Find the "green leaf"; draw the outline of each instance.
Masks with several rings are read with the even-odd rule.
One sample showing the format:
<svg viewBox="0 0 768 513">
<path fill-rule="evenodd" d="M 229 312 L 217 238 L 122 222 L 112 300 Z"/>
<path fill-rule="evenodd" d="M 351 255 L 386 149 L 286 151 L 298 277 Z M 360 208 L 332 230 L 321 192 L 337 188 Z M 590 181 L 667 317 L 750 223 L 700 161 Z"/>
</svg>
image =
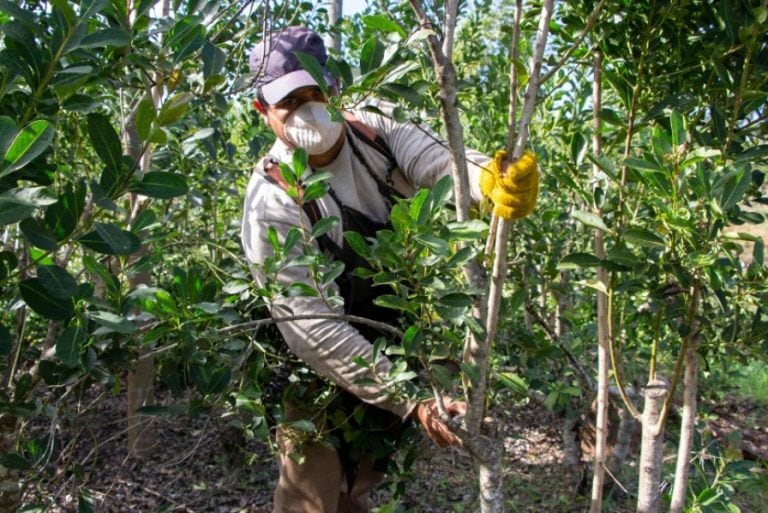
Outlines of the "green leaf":
<svg viewBox="0 0 768 513">
<path fill-rule="evenodd" d="M 122 155 L 122 149 L 120 140 L 118 135 L 107 117 L 99 113 L 93 113 L 88 115 L 87 120 L 87 126 L 90 139 L 93 146 L 97 154 L 109 169 L 115 173 L 119 173 L 121 167 Z"/>
<path fill-rule="evenodd" d="M 315 57 L 307 53 L 295 51 L 294 54 L 301 65 L 314 79 L 322 91 L 327 95 L 328 93 L 328 86 L 326 81 L 323 67 Z"/>
<path fill-rule="evenodd" d="M 385 51 L 385 46 L 378 37 L 372 37 L 363 46 L 361 51 L 359 64 L 361 76 L 377 69 L 381 65 Z"/>
<path fill-rule="evenodd" d="M 322 197 L 328 192 L 329 186 L 326 182 L 317 182 L 312 184 L 305 188 L 303 193 L 302 200 L 305 203 L 313 201 Z"/>
<path fill-rule="evenodd" d="M 187 16 L 176 22 L 168 33 L 166 44 L 174 50 L 174 63 L 180 62 L 203 46 L 206 41 L 205 37 L 206 33 L 205 27 L 201 24 L 199 16 Z"/>
<path fill-rule="evenodd" d="M 26 238 L 33 246 L 49 251 L 55 251 L 58 247 L 56 234 L 48 228 L 46 224 L 32 217 L 27 217 L 18 225 Z"/>
<path fill-rule="evenodd" d="M 641 170 L 664 171 L 659 165 L 654 162 L 650 162 L 645 160 L 634 158 L 627 158 L 624 163 L 629 167 L 635 169 Z"/>
<path fill-rule="evenodd" d="M 299 147 L 295 149 L 293 153 L 292 160 L 293 170 L 297 178 L 301 177 L 307 169 L 308 165 L 308 154 L 304 148 Z"/>
<path fill-rule="evenodd" d="M 15 223 L 29 216 L 38 208 L 56 203 L 56 199 L 52 197 L 47 188 L 43 187 L 27 187 L 23 188 L 12 189 L 0 194 L 0 226 Z"/>
<path fill-rule="evenodd" d="M 32 467 L 32 463 L 28 461 L 18 454 L 16 453 L 8 453 L 0 455 L 0 464 L 7 469 L 14 470 L 27 470 Z"/>
<path fill-rule="evenodd" d="M 203 66 L 203 75 L 205 80 L 207 80 L 212 76 L 222 74 L 226 60 L 226 54 L 218 47 L 206 40 L 201 53 Z"/>
<path fill-rule="evenodd" d="M 65 365 L 69 367 L 75 367 L 79 365 L 82 352 L 87 339 L 87 334 L 85 329 L 80 326 L 70 326 L 63 331 L 57 340 L 55 347 L 55 353 L 57 358 Z"/>
<path fill-rule="evenodd" d="M 432 196 L 429 190 L 421 188 L 411 200 L 411 204 L 409 212 L 411 220 L 418 224 L 424 224 L 428 218 L 430 212 Z"/>
<path fill-rule="evenodd" d="M 12 118 L 7 116 L 0 116 L 0 156 L 5 156 L 7 150 L 13 142 L 18 132 L 16 124 Z"/>
<path fill-rule="evenodd" d="M 388 33 L 396 33 L 402 38 L 406 38 L 408 33 L 396 22 L 387 16 L 382 14 L 363 16 L 362 19 L 363 24 L 367 27 L 375 30 L 379 30 Z"/>
<path fill-rule="evenodd" d="M 765 248 L 765 244 L 762 238 L 759 238 L 755 243 L 753 247 L 753 262 L 759 266 L 763 268 L 765 262 L 764 258 Z"/>
<path fill-rule="evenodd" d="M 624 234 L 624 238 L 626 241 L 639 246 L 654 248 L 662 248 L 666 247 L 667 243 L 666 239 L 651 230 L 643 228 L 630 228 Z"/>
<path fill-rule="evenodd" d="M 299 421 L 294 421 L 289 424 L 290 427 L 298 431 L 306 433 L 312 433 L 316 431 L 315 424 L 308 420 L 297 420 Z"/>
<path fill-rule="evenodd" d="M 594 214 L 584 211 L 576 210 L 571 213 L 571 217 L 572 217 L 586 226 L 594 228 L 607 233 L 611 233 L 611 230 L 606 226 L 601 218 Z"/>
<path fill-rule="evenodd" d="M 291 187 L 295 187 L 298 181 L 298 177 L 297 175 L 290 166 L 284 163 L 279 163 L 280 172 L 281 176 L 286 183 Z"/>
<path fill-rule="evenodd" d="M 723 186 L 720 196 L 720 204 L 723 210 L 727 210 L 733 207 L 740 202 L 750 185 L 752 180 L 752 175 L 745 166 L 738 166 L 728 174 Z"/>
<path fill-rule="evenodd" d="M 470 241 L 479 239 L 485 237 L 489 228 L 487 223 L 479 219 L 469 220 L 470 221 L 448 223 L 447 227 L 449 231 L 452 240 L 465 240 Z"/>
<path fill-rule="evenodd" d="M 88 311 L 86 316 L 107 330 L 107 332 L 115 332 L 128 335 L 134 333 L 139 329 L 129 320 L 112 312 L 102 311 Z"/>
<path fill-rule="evenodd" d="M 450 258 L 445 264 L 447 269 L 451 269 L 459 267 L 463 265 L 469 261 L 474 258 L 478 251 L 477 249 L 470 246 L 468 246 L 461 249 L 450 257 Z"/>
<path fill-rule="evenodd" d="M 421 106 L 423 102 L 422 95 L 415 89 L 405 84 L 393 82 L 390 82 L 380 85 L 378 91 L 384 96 L 394 100 L 404 99 L 415 106 Z"/>
<path fill-rule="evenodd" d="M 614 162 L 604 154 L 596 155 L 592 153 L 588 153 L 587 158 L 609 177 L 614 181 L 618 180 L 619 173 Z"/>
<path fill-rule="evenodd" d="M 81 216 L 85 208 L 85 201 L 87 192 L 85 182 L 79 181 L 77 183 L 68 185 L 64 191 L 58 198 L 57 202 L 47 207 L 45 214 L 45 222 L 47 226 L 55 235 L 57 241 L 62 241 L 74 231 Z"/>
<path fill-rule="evenodd" d="M 529 388 L 528 383 L 521 377 L 517 374 L 512 372 L 501 372 L 497 374 L 497 378 L 502 385 L 514 393 L 522 395 L 526 394 Z"/>
<path fill-rule="evenodd" d="M 445 366 L 437 364 L 432 364 L 429 368 L 429 372 L 442 388 L 446 389 L 450 389 L 453 385 L 453 375 Z"/>
<path fill-rule="evenodd" d="M 768 154 L 768 144 L 762 144 L 746 150 L 734 156 L 733 159 L 735 163 L 742 162 L 750 162 L 755 161 L 764 157 Z"/>
<path fill-rule="evenodd" d="M 326 286 L 334 281 L 344 272 L 345 268 L 345 264 L 339 261 L 331 262 L 331 269 L 322 275 L 321 284 L 322 286 Z"/>
<path fill-rule="evenodd" d="M 77 513 L 95 513 L 94 504 L 93 498 L 84 490 L 81 490 L 78 495 L 78 506 Z"/>
<path fill-rule="evenodd" d="M 80 17 L 82 20 L 86 20 L 95 14 L 101 11 L 107 4 L 109 0 L 82 0 L 80 4 Z"/>
<path fill-rule="evenodd" d="M 426 246 L 436 254 L 442 256 L 450 256 L 451 252 L 448 242 L 441 238 L 430 234 L 423 234 L 415 237 L 415 240 Z"/>
<path fill-rule="evenodd" d="M 563 270 L 585 268 L 593 268 L 601 265 L 601 260 L 596 256 L 590 253 L 576 252 L 567 255 L 561 259 L 557 266 L 557 270 Z"/>
<path fill-rule="evenodd" d="M 189 103 L 194 97 L 191 93 L 185 92 L 173 96 L 164 103 L 163 104 L 157 117 L 157 122 L 159 126 L 166 126 L 177 121 L 183 116 L 187 109 Z"/>
<path fill-rule="evenodd" d="M 2 251 L 0 254 L 0 280 L 3 280 L 9 276 L 13 270 L 15 270 L 18 264 L 18 259 L 14 252 L 8 251 Z"/>
<path fill-rule="evenodd" d="M 352 249 L 359 255 L 365 258 L 370 258 L 370 248 L 363 236 L 356 232 L 348 231 L 350 232 L 344 232 L 344 236 L 347 242 Z"/>
<path fill-rule="evenodd" d="M 685 121 L 678 111 L 672 111 L 670 115 L 670 127 L 673 147 L 676 148 L 686 140 Z"/>
<path fill-rule="evenodd" d="M 77 46 L 80 48 L 102 48 L 107 46 L 122 47 L 128 46 L 130 39 L 128 35 L 122 30 L 114 28 L 106 28 L 86 36 L 82 39 Z"/>
<path fill-rule="evenodd" d="M 375 298 L 374 303 L 378 306 L 380 306 L 393 309 L 406 311 L 409 310 L 409 305 L 407 301 L 399 296 L 385 294 Z"/>
<path fill-rule="evenodd" d="M 339 224 L 339 219 L 335 216 L 331 216 L 322 218 L 313 224 L 311 232 L 311 238 L 316 239 L 321 236 L 325 234 Z"/>
<path fill-rule="evenodd" d="M 72 298 L 77 292 L 78 288 L 78 283 L 66 270 L 56 265 L 43 265 L 38 267 L 37 274 L 39 281 L 50 295 L 58 299 L 64 300 Z"/>
<path fill-rule="evenodd" d="M 162 171 L 153 171 L 145 173 L 140 182 L 132 184 L 130 191 L 152 198 L 161 199 L 169 199 L 186 194 L 189 189 L 186 179 L 183 175 L 175 173 Z"/>
<path fill-rule="evenodd" d="M 139 250 L 141 243 L 136 235 L 128 231 L 123 230 L 113 224 L 96 223 L 94 230 L 78 238 L 78 242 L 87 247 L 100 253 L 112 255 L 129 255 Z"/>
<path fill-rule="evenodd" d="M 466 294 L 462 293 L 450 293 L 440 297 L 438 300 L 439 303 L 447 306 L 460 308 L 461 307 L 472 307 L 472 300 L 470 296 Z"/>
<path fill-rule="evenodd" d="M 68 319 L 74 315 L 74 306 L 72 300 L 62 300 L 50 294 L 44 286 L 39 278 L 30 278 L 19 283 L 19 287 L 21 295 L 25 303 L 34 311 L 46 319 L 57 320 L 64 320 Z"/>
<path fill-rule="evenodd" d="M 29 124 L 16 134 L 10 142 L 6 141 L 0 142 L 1 147 L 7 147 L 0 170 L 0 178 L 17 170 L 22 168 L 46 150 L 50 145 L 53 139 L 54 129 L 47 120 L 37 120 Z M 6 124 L 0 133 L 4 137 L 8 136 L 8 128 Z"/>
<path fill-rule="evenodd" d="M 140 102 L 136 110 L 135 123 L 138 136 L 143 141 L 147 141 L 151 135 L 152 125 L 156 119 L 156 115 L 154 103 L 149 98 L 143 98 Z"/>
</svg>

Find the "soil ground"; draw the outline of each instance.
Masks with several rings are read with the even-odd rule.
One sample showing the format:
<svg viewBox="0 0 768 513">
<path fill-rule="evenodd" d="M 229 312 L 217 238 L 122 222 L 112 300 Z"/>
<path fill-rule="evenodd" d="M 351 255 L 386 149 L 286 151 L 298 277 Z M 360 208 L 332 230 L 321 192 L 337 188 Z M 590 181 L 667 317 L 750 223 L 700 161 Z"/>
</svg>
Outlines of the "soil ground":
<svg viewBox="0 0 768 513">
<path fill-rule="evenodd" d="M 75 472 L 53 468 L 29 485 L 25 498 L 25 504 L 49 505 L 51 513 L 78 512 L 78 492 L 90 495 L 95 512 L 271 513 L 272 492 L 277 472 L 268 444 L 259 441 L 248 442 L 244 452 L 229 451 L 230 420 L 214 414 L 206 414 L 194 419 L 155 417 L 156 431 L 155 444 L 148 458 L 139 460 L 127 457 L 127 436 L 124 429 L 124 397 L 111 397 L 77 424 L 62 430 L 62 445 L 67 446 L 73 431 L 83 428 L 70 459 L 81 463 Z M 506 485 L 510 511 L 563 513 L 583 511 L 584 501 L 573 497 L 563 460 L 558 420 L 541 406 L 515 405 L 499 415 L 505 431 Z M 380 513 L 439 513 L 476 511 L 476 479 L 467 454 L 455 449 L 438 449 L 425 439 L 420 444 L 421 455 L 407 479 L 406 495 L 396 501 L 392 496 L 393 486 L 385 484 L 376 491 L 374 501 Z"/>
<path fill-rule="evenodd" d="M 40 508 L 21 511 L 61 513 L 78 512 L 271 513 L 272 492 L 278 472 L 268 445 L 259 439 L 246 442 L 244 449 L 234 449 L 232 420 L 209 410 L 196 417 L 152 417 L 155 427 L 154 445 L 145 459 L 128 458 L 125 427 L 125 396 L 106 397 L 71 423 L 61 420 L 55 426 L 61 441 L 54 449 L 58 455 L 44 473 L 29 476 L 25 497 L 25 505 L 38 504 Z M 587 499 L 574 493 L 579 480 L 565 463 L 561 435 L 562 421 L 539 404 L 521 404 L 510 399 L 497 405 L 495 415 L 504 435 L 505 487 L 508 511 L 527 513 L 580 513 L 588 510 Z M 458 449 L 439 449 L 424 438 L 420 443 L 420 456 L 410 474 L 405 476 L 406 490 L 404 497 L 393 498 L 393 484 L 385 483 L 375 492 L 373 513 L 461 513 L 477 511 L 477 481 L 468 456 Z M 699 427 L 710 425 L 724 444 L 732 443 L 735 432 L 741 441 L 747 440 L 763 454 L 768 454 L 768 405 L 728 399 L 715 404 L 702 404 Z M 637 474 L 636 457 L 630 457 L 618 477 L 629 491 L 627 496 L 614 486 L 614 493 L 606 496 L 603 511 L 626 513 L 636 510 L 632 493 Z M 764 504 L 760 497 L 768 496 L 768 464 L 764 461 L 759 472 L 765 482 L 748 500 L 744 512 L 756 512 L 754 504 Z M 84 509 L 78 505 L 80 494 L 90 497 L 92 509 Z M 50 432 L 51 426 L 37 425 L 29 430 L 41 434 Z M 670 443 L 666 448 L 668 459 L 674 465 L 674 446 Z M 590 482 L 582 480 L 582 494 L 589 493 Z M 675 419 L 667 435 L 674 438 Z"/>
</svg>

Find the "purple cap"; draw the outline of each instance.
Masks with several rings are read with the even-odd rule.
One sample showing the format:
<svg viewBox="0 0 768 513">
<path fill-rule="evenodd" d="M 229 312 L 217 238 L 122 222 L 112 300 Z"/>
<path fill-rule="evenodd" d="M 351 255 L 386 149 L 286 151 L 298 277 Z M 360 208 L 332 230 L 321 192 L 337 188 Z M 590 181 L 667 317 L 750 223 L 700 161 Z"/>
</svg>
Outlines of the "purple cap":
<svg viewBox="0 0 768 513">
<path fill-rule="evenodd" d="M 272 33 L 253 48 L 250 55 L 250 70 L 256 77 L 255 86 L 260 87 L 265 101 L 269 104 L 275 104 L 293 91 L 301 87 L 317 85 L 316 80 L 302 66 L 294 52 L 302 52 L 310 55 L 317 59 L 324 69 L 324 76 L 328 86 L 334 86 L 335 82 L 325 68 L 327 57 L 325 46 L 320 36 L 316 33 L 304 27 L 291 26 Z"/>
</svg>

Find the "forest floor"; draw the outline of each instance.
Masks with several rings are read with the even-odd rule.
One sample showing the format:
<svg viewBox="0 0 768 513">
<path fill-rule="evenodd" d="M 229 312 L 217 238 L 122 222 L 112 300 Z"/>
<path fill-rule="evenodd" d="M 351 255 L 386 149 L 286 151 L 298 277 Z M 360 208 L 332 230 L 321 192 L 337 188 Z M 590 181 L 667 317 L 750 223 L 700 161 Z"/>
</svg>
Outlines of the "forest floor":
<svg viewBox="0 0 768 513">
<path fill-rule="evenodd" d="M 124 396 L 107 398 L 69 430 L 81 430 L 78 443 L 70 444 L 72 433 L 61 430 L 62 445 L 72 448 L 69 460 L 81 462 L 76 471 L 51 468 L 49 474 L 35 476 L 26 491 L 25 504 L 48 505 L 47 511 L 54 513 L 89 511 L 77 508 L 81 492 L 90 497 L 94 512 L 271 513 L 272 493 L 278 471 L 268 445 L 258 440 L 248 442 L 244 452 L 232 452 L 229 439 L 232 433 L 229 420 L 211 412 L 193 419 L 186 417 L 155 417 L 155 442 L 149 457 L 141 460 L 128 458 Z M 505 433 L 505 483 L 510 511 L 563 513 L 583 511 L 585 502 L 573 496 L 563 460 L 559 420 L 540 406 L 514 405 L 498 416 Z M 420 444 L 420 456 L 407 479 L 406 496 L 393 499 L 391 482 L 382 484 L 373 497 L 377 513 L 444 513 L 477 511 L 477 482 L 468 457 L 464 452 L 453 449 L 439 449 L 425 439 Z"/>
<path fill-rule="evenodd" d="M 118 396 L 108 398 L 86 418 L 67 428 L 60 428 L 62 444 L 71 461 L 81 462 L 77 469 L 62 471 L 59 460 L 49 473 L 32 476 L 25 498 L 26 505 L 37 504 L 42 508 L 22 511 L 87 512 L 271 513 L 272 492 L 278 472 L 268 445 L 258 440 L 248 442 L 244 451 L 232 451 L 230 420 L 212 412 L 195 417 L 155 418 L 155 442 L 149 457 L 139 460 L 127 457 L 127 437 L 124 427 L 125 399 Z M 509 511 L 532 513 L 573 513 L 587 511 L 587 500 L 573 493 L 572 474 L 564 463 L 560 433 L 562 421 L 539 405 L 509 403 L 498 416 L 505 438 L 505 486 Z M 385 484 L 374 494 L 375 513 L 448 513 L 477 511 L 477 482 L 467 455 L 459 450 L 437 448 L 424 438 L 421 444 L 421 454 L 407 480 L 406 494 L 397 500 L 392 497 L 393 486 Z M 761 442 L 768 451 L 768 431 L 761 427 L 768 419 L 768 411 L 749 409 L 749 423 L 765 436 Z M 620 513 L 634 512 L 634 498 L 608 498 L 604 510 Z M 91 509 L 78 507 L 79 493 L 90 497 Z M 731 421 L 739 423 L 737 408 L 730 411 Z M 74 431 L 79 431 L 78 443 L 69 444 Z M 636 474 L 633 464 L 628 463 L 628 475 Z M 637 480 L 627 477 L 626 484 Z"/>
</svg>

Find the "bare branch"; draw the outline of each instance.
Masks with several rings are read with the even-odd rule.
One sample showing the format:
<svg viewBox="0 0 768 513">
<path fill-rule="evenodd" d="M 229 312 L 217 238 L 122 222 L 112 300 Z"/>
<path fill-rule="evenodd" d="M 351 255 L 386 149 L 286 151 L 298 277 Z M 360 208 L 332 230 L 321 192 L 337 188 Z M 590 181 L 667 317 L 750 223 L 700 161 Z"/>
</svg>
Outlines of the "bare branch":
<svg viewBox="0 0 768 513">
<path fill-rule="evenodd" d="M 581 44 L 583 40 L 592 29 L 596 23 L 605 3 L 605 0 L 600 0 L 600 1 L 592 13 L 589 17 L 585 26 L 576 39 L 566 52 L 561 58 L 558 63 L 546 72 L 540 79 L 540 83 L 544 83 L 563 66 L 573 53 Z"/>
</svg>

